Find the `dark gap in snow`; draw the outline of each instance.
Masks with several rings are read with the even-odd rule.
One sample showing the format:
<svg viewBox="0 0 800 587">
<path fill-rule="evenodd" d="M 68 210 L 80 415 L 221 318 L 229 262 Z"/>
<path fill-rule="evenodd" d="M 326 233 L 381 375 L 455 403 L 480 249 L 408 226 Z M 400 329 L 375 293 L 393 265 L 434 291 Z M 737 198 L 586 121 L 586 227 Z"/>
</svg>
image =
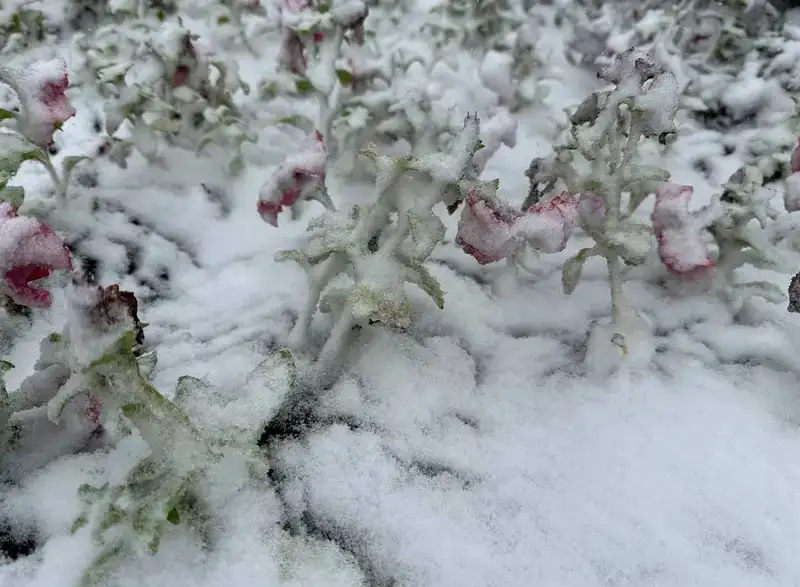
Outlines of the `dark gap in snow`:
<svg viewBox="0 0 800 587">
<path fill-rule="evenodd" d="M 12 560 L 16 560 L 20 558 L 29 556 L 34 553 L 38 545 L 35 537 L 31 535 L 15 535 L 11 529 L 4 525 L 0 525 L 0 556 Z"/>
<path fill-rule="evenodd" d="M 409 472 L 421 475 L 430 479 L 435 479 L 450 478 L 458 482 L 461 489 L 468 490 L 481 481 L 478 475 L 456 469 L 453 467 L 443 463 L 422 459 L 415 459 L 405 463 L 403 463 Z"/>
<path fill-rule="evenodd" d="M 147 233 L 152 233 L 160 237 L 172 245 L 181 253 L 187 256 L 195 268 L 202 268 L 198 256 L 192 245 L 179 237 L 167 234 L 163 232 L 154 224 L 142 219 L 126 208 L 117 202 L 103 201 L 105 202 L 98 202 L 98 209 L 101 208 L 111 213 L 122 213 L 127 219 L 137 218 L 139 226 Z M 129 244 L 126 246 L 133 246 Z"/>
<path fill-rule="evenodd" d="M 378 570 L 376 565 L 365 553 L 358 540 L 349 535 L 346 529 L 306 509 L 302 516 L 302 523 L 310 535 L 334 543 L 343 551 L 353 557 L 365 577 L 366 587 L 395 587 L 398 583 L 397 579 L 383 576 Z"/>
<path fill-rule="evenodd" d="M 264 446 L 273 439 L 298 437 L 312 429 L 317 421 L 315 410 L 319 403 L 319 399 L 326 390 L 311 385 L 299 378 L 296 384 L 286 397 L 272 418 L 265 426 L 258 443 L 259 446 Z"/>
<path fill-rule="evenodd" d="M 207 195 L 210 202 L 218 207 L 219 213 L 218 218 L 222 219 L 227 218 L 231 215 L 233 207 L 230 195 L 225 189 L 219 186 L 211 186 L 205 183 L 201 183 L 200 185 L 205 194 Z"/>
<path fill-rule="evenodd" d="M 431 263 L 444 267 L 448 269 L 458 276 L 475 282 L 480 285 L 489 285 L 490 283 L 488 279 L 483 275 L 477 272 L 467 270 L 453 262 L 448 260 L 438 259 L 430 259 Z"/>
<path fill-rule="evenodd" d="M 32 526 L 16 524 L 7 518 L 0 520 L 0 563 L 3 558 L 14 560 L 31 555 L 38 548 L 38 539 L 36 531 Z M 13 483 L 5 482 L 5 488 L 14 487 Z M 2 506 L 2 500 L 0 500 L 0 506 Z"/>
<path fill-rule="evenodd" d="M 454 412 L 452 415 L 454 418 L 468 427 L 478 431 L 480 430 L 480 428 L 478 420 L 472 416 L 461 413 Z"/>
<path fill-rule="evenodd" d="M 328 427 L 338 425 L 347 427 L 351 431 L 356 431 L 374 428 L 370 423 L 364 421 L 355 415 L 338 413 L 333 413 L 318 416 L 315 419 L 314 429 L 317 430 Z"/>
</svg>

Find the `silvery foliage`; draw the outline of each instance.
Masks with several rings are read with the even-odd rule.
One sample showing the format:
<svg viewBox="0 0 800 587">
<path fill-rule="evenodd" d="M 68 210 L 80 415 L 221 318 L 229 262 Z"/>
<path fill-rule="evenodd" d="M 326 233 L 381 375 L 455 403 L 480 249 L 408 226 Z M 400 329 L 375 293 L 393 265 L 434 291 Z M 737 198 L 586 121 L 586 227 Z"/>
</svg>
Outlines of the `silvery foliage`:
<svg viewBox="0 0 800 587">
<path fill-rule="evenodd" d="M 677 83 L 673 74 L 660 67 L 644 52 L 632 49 L 618 56 L 611 65 L 601 69 L 599 76 L 614 86 L 609 90 L 595 92 L 582 102 L 571 116 L 569 128 L 563 141 L 549 157 L 533 159 L 527 173 L 530 181 L 530 193 L 523 207 L 527 207 L 547 193 L 564 191 L 581 195 L 580 212 L 581 227 L 595 242 L 594 246 L 583 250 L 564 264 L 563 283 L 565 293 L 572 293 L 579 282 L 584 262 L 595 255 L 605 258 L 608 268 L 611 297 L 611 328 L 619 327 L 621 331 L 613 333 L 616 347 L 627 348 L 622 323 L 629 319 L 630 308 L 622 293 L 623 266 L 642 265 L 653 249 L 652 228 L 633 219 L 633 213 L 661 182 L 667 181 L 671 175 L 666 170 L 639 164 L 637 160 L 638 144 L 644 137 L 665 142 L 675 133 L 674 117 L 678 106 Z M 629 194 L 627 206 L 623 205 L 622 193 Z"/>
<path fill-rule="evenodd" d="M 440 54 L 445 54 L 454 47 L 467 49 L 481 61 L 481 81 L 500 96 L 502 105 L 514 111 L 524 106 L 541 102 L 547 95 L 547 87 L 539 83 L 549 75 L 547 66 L 548 56 L 544 54 L 539 46 L 542 30 L 553 26 L 553 11 L 528 0 L 497 0 L 485 2 L 473 2 L 461 0 L 449 0 L 433 9 L 423 28 L 426 34 L 435 40 L 435 46 Z"/>
<path fill-rule="evenodd" d="M 301 312 L 290 336 L 290 347 L 308 353 L 312 320 L 317 311 L 334 316 L 334 327 L 315 359 L 315 371 L 322 377 L 336 366 L 352 339 L 353 331 L 378 323 L 386 327 L 407 328 L 413 323 L 414 309 L 403 284 L 412 283 L 427 293 L 438 307 L 444 307 L 444 294 L 438 282 L 423 264 L 445 235 L 445 226 L 432 209 L 437 203 L 454 204 L 477 180 L 472 160 L 480 146 L 478 117 L 470 113 L 464 121 L 461 132 L 453 138 L 443 152 L 434 151 L 416 156 L 387 157 L 370 150 L 361 151 L 377 168 L 374 199 L 370 204 L 327 212 L 311 221 L 308 228 L 311 237 L 301 249 L 279 252 L 275 259 L 296 261 L 307 271 L 310 292 L 307 303 Z"/>
<path fill-rule="evenodd" d="M 786 298 L 784 291 L 770 281 L 756 281 L 742 282 L 734 275 L 738 269 L 746 265 L 757 269 L 787 271 L 786 261 L 770 241 L 773 224 L 781 214 L 770 204 L 774 192 L 762 187 L 764 177 L 756 167 L 744 166 L 735 172 L 723 187 L 723 191 L 714 197 L 711 205 L 697 214 L 704 219 L 705 229 L 712 237 L 716 246 L 716 272 L 712 288 L 736 315 L 747 301 L 754 297 L 759 297 L 773 303 L 782 303 Z"/>
<path fill-rule="evenodd" d="M 216 60 L 203 52 L 202 43 L 178 19 L 155 23 L 150 20 L 131 19 L 123 26 L 108 24 L 91 33 L 75 35 L 73 45 L 78 60 L 74 68 L 73 85 L 92 89 L 105 102 L 104 111 L 109 143 L 107 154 L 118 165 L 125 168 L 128 157 L 134 148 L 152 163 L 159 163 L 164 146 L 173 146 L 200 152 L 212 146 L 228 153 L 227 170 L 231 173 L 239 173 L 243 164 L 242 146 L 246 142 L 255 142 L 256 137 L 246 130 L 253 116 L 235 104 L 234 94 L 240 91 L 247 93 L 249 89 L 239 77 L 236 62 Z"/>
<path fill-rule="evenodd" d="M 458 111 L 466 93 L 470 103 L 482 105 L 480 110 L 495 113 L 498 97 L 478 83 L 476 63 L 471 60 L 443 59 L 420 43 L 405 40 L 389 44 L 378 41 L 374 30 L 367 29 L 365 42 L 336 43 L 336 23 L 324 18 L 328 13 L 316 14 L 310 8 L 310 14 L 289 25 L 290 30 L 307 38 L 310 31 L 323 33 L 324 37 L 309 49 L 307 70 L 302 73 L 279 70 L 262 81 L 261 93 L 267 100 L 288 96 L 313 99 L 318 103 L 317 116 L 310 117 L 294 110 L 278 117 L 273 122 L 293 125 L 309 133 L 316 129 L 322 132 L 330 159 L 340 173 L 372 172 L 356 164 L 359 151 L 367 144 L 373 144 L 382 151 L 418 155 L 444 148 L 461 129 L 463 121 Z M 367 17 L 364 24 L 371 26 L 372 19 Z"/>
<path fill-rule="evenodd" d="M 528 13 L 536 3 L 531 0 L 488 0 L 477 2 L 470 0 L 445 0 L 433 9 L 425 29 L 426 34 L 430 35 L 440 47 L 456 45 L 466 49 L 483 51 L 494 48 L 507 47 L 517 29 L 525 23 Z"/>
</svg>

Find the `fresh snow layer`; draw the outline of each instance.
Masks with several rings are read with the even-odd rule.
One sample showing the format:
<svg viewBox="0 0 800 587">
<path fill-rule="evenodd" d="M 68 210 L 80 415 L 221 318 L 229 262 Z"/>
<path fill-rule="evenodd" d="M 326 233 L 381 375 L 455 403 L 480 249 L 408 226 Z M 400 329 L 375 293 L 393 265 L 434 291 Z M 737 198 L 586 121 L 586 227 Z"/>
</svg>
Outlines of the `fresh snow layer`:
<svg viewBox="0 0 800 587">
<path fill-rule="evenodd" d="M 317 426 L 307 435 L 274 440 L 270 445 L 275 487 L 269 491 L 244 491 L 217 505 L 222 519 L 213 548 L 203 548 L 182 529 L 166 537 L 157 556 L 130 561 L 114 579 L 113 586 L 220 586 L 571 587 L 605 586 L 720 587 L 797 586 L 800 582 L 800 460 L 800 404 L 797 393 L 799 322 L 782 307 L 755 304 L 753 325 L 735 324 L 714 299 L 669 296 L 652 285 L 626 284 L 627 296 L 652 319 L 658 347 L 652 368 L 599 382 L 581 374 L 580 355 L 589 322 L 607 313 L 608 295 L 602 262 L 592 259 L 573 297 L 561 294 L 560 264 L 586 242 L 576 238 L 566 252 L 540 258 L 540 273 L 505 289 L 490 286 L 503 267 L 482 268 L 452 244 L 457 218 L 446 218 L 449 234 L 429 265 L 446 290 L 446 308 L 440 312 L 421 294 L 414 298 L 421 321 L 409 336 L 377 329 L 364 333 L 352 352 L 353 368 L 322 399 Z M 254 209 L 259 188 L 272 169 L 251 167 L 244 178 L 232 183 L 213 173 L 205 160 L 174 153 L 168 170 L 149 169 L 139 160 L 126 171 L 101 167 L 98 188 L 81 189 L 56 229 L 86 233 L 81 250 L 104 260 L 103 284 L 118 283 L 139 295 L 149 343 L 159 348 L 158 387 L 169 394 L 180 374 L 204 378 L 223 388 L 235 387 L 271 348 L 281 345 L 304 298 L 305 276 L 298 267 L 273 261 L 274 252 L 295 245 L 319 206 L 309 203 L 300 221 L 283 214 L 279 230 L 264 224 Z M 125 442 L 112 451 L 60 459 L 0 497 L 1 516 L 38 534 L 44 545 L 32 555 L 0 566 L 3 587 L 72 587 L 93 550 L 84 533 L 71 538 L 67 531 L 79 508 L 76 487 L 124 467 L 141 447 Z M 522 114 L 517 148 L 501 147 L 484 176 L 501 178 L 501 193 L 517 204 L 526 194 L 524 171 L 531 157 L 547 153 L 549 121 L 592 88 L 589 75 L 566 71 L 543 107 Z M 723 158 L 719 137 L 685 129 L 668 165 L 676 182 L 693 185 L 700 206 L 737 165 L 735 158 Z M 59 325 L 64 296 L 56 292 L 53 315 L 42 313 L 30 337 L 15 346 L 12 388 L 33 364 L 39 339 Z M 77 102 L 79 113 L 57 136 L 62 155 L 79 153 L 92 147 L 91 117 L 102 105 Z M 31 194 L 44 193 L 48 179 L 32 166 L 21 175 Z M 700 154 L 715 164 L 709 183 L 690 166 Z M 221 188 L 225 205 L 209 201 L 199 181 Z M 271 134 L 278 165 L 281 147 L 296 138 Z M 83 204 L 95 197 L 103 204 L 91 217 Z M 243 73 L 253 76 L 260 66 L 242 61 Z M 766 277 L 787 284 L 789 275 L 770 274 Z"/>
</svg>

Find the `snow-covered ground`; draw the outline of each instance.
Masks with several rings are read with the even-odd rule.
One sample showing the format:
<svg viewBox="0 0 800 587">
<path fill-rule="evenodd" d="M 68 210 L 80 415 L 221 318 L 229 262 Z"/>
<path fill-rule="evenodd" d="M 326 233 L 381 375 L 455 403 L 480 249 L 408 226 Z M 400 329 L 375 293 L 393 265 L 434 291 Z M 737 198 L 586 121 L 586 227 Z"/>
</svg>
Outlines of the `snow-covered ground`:
<svg viewBox="0 0 800 587">
<path fill-rule="evenodd" d="M 491 288 L 498 267 L 481 267 L 453 244 L 457 218 L 445 217 L 449 234 L 429 265 L 447 293 L 442 312 L 421 294 L 414 299 L 421 321 L 407 334 L 378 329 L 363 332 L 351 355 L 353 367 L 324 395 L 306 431 L 271 438 L 267 445 L 272 471 L 270 489 L 240 491 L 225 501 L 212 545 L 203 545 L 178 526 L 154 556 L 130 559 L 108 585 L 162 587 L 285 586 L 485 587 L 700 586 L 704 587 L 800 586 L 800 394 L 800 321 L 783 307 L 756 302 L 749 324 L 735 323 L 716 299 L 672 296 L 638 281 L 625 285 L 630 300 L 653 320 L 658 346 L 650 368 L 599 381 L 582 373 L 580 357 L 589 322 L 608 313 L 608 292 L 603 261 L 589 262 L 585 279 L 570 298 L 561 293 L 560 265 L 586 241 L 574 238 L 565 252 L 541 257 L 539 276 L 524 276 L 516 287 Z M 78 189 L 58 229 L 102 261 L 101 284 L 118 283 L 140 295 L 148 345 L 159 349 L 155 385 L 168 394 L 182 374 L 206 379 L 222 388 L 235 388 L 269 350 L 282 345 L 306 294 L 305 275 L 297 266 L 273 261 L 275 251 L 295 247 L 319 207 L 309 203 L 298 221 L 282 216 L 279 230 L 266 225 L 255 212 L 256 194 L 272 169 L 249 167 L 244 177 L 228 184 L 202 159 L 176 151 L 165 170 L 152 169 L 138 157 L 127 170 L 101 166 L 97 187 Z M 124 444 L 112 450 L 61 458 L 1 495 L 0 514 L 16 528 L 29 528 L 39 547 L 30 555 L 0 564 L 0 584 L 6 587 L 73 587 L 92 551 L 88 536 L 67 532 L 78 511 L 77 486 L 122 463 L 131 448 Z M 524 170 L 532 157 L 548 151 L 547 120 L 592 89 L 591 74 L 565 68 L 545 105 L 522 113 L 518 145 L 501 149 L 484 174 L 500 178 L 502 195 L 519 204 L 528 190 Z M 686 123 L 667 166 L 678 183 L 693 184 L 702 205 L 737 166 L 737 161 Z M 34 331 L 6 358 L 18 366 L 8 380 L 12 389 L 35 362 L 38 340 L 61 325 L 63 295 L 56 293 L 53 311 L 37 313 Z M 95 145 L 90 122 L 98 106 L 75 99 L 80 113 L 57 136 L 60 155 L 78 154 Z M 31 165 L 21 176 L 32 197 L 47 184 L 45 173 Z M 708 181 L 690 165 L 697 152 L 708 154 L 716 169 Z M 210 201 L 199 182 L 225 187 L 230 210 Z M 255 84 L 260 61 L 242 58 L 242 74 Z M 766 276 L 785 288 L 791 275 L 775 273 Z M 273 142 L 276 165 L 282 145 Z M 263 131 L 270 142 L 282 135 Z M 92 199 L 102 205 L 88 214 Z"/>
</svg>

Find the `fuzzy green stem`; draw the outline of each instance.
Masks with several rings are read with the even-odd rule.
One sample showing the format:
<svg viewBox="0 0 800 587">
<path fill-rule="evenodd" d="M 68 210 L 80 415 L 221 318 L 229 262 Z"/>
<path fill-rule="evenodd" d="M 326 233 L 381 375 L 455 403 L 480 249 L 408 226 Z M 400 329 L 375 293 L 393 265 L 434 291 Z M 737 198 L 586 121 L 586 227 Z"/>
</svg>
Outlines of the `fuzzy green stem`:
<svg viewBox="0 0 800 587">
<path fill-rule="evenodd" d="M 317 379 L 329 377 L 338 370 L 340 360 L 344 351 L 354 336 L 353 328 L 356 324 L 350 309 L 346 307 L 329 336 L 319 354 L 314 366 L 314 372 Z"/>
<path fill-rule="evenodd" d="M 306 345 L 311 322 L 319 302 L 322 292 L 329 282 L 341 269 L 343 264 L 342 260 L 338 254 L 334 254 L 314 268 L 310 268 L 309 279 L 309 295 L 305 305 L 299 314 L 296 322 L 289 336 L 289 347 L 295 349 L 301 349 Z"/>
<path fill-rule="evenodd" d="M 45 151 L 43 151 L 44 156 L 38 159 L 43 165 L 47 171 L 54 185 L 55 189 L 56 200 L 58 204 L 65 204 L 66 202 L 67 185 L 62 179 L 53 165 L 49 154 Z"/>
</svg>

